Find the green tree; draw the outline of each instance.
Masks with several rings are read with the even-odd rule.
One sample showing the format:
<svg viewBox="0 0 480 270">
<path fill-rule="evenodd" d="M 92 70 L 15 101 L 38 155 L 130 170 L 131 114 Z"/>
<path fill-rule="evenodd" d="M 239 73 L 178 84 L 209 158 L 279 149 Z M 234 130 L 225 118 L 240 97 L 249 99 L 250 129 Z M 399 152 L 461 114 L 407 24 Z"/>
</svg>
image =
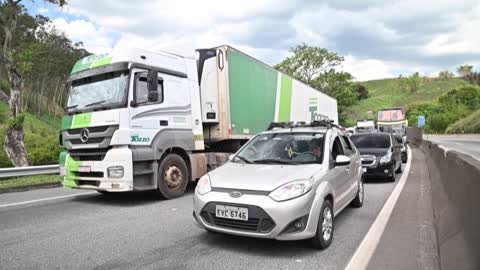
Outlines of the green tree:
<svg viewBox="0 0 480 270">
<path fill-rule="evenodd" d="M 341 64 L 344 60 L 344 58 L 333 52 L 329 52 L 327 49 L 318 47 L 313 47 L 303 43 L 303 44 L 290 48 L 290 51 L 293 55 L 285 59 L 280 63 L 275 66 L 276 69 L 285 73 L 297 79 L 309 84 L 314 80 L 325 73 L 330 71 Z"/>
<path fill-rule="evenodd" d="M 9 102 L 10 113 L 9 116 L 9 124 L 7 129 L 3 146 L 6 153 L 9 158 L 15 166 L 29 166 L 29 161 L 28 156 L 24 145 L 23 114 L 24 109 L 23 104 L 23 98 L 25 82 L 24 79 L 24 72 L 31 68 L 29 61 L 29 55 L 24 56 L 23 58 L 15 53 L 14 46 L 16 42 L 14 35 L 18 25 L 19 17 L 25 13 L 24 8 L 21 4 L 21 0 L 0 0 L 0 22 L 3 32 L 3 45 L 1 55 L 1 60 L 6 70 L 10 93 Z M 66 3 L 65 0 L 46 0 L 44 1 L 62 6 Z M 33 35 L 36 33 L 21 33 L 25 35 Z"/>
<path fill-rule="evenodd" d="M 368 90 L 365 85 L 364 85 L 360 83 L 356 83 L 355 86 L 355 91 L 357 95 L 358 100 L 367 99 L 369 96 L 369 94 Z"/>
<path fill-rule="evenodd" d="M 400 88 L 410 92 L 412 93 L 416 93 L 422 84 L 422 79 L 419 74 L 420 73 L 416 72 L 411 75 L 404 78 L 401 74 L 399 77 L 400 84 Z"/>
<path fill-rule="evenodd" d="M 447 70 L 443 71 L 440 71 L 438 75 L 438 78 L 442 80 L 451 80 L 454 76 L 454 74 Z"/>
<path fill-rule="evenodd" d="M 457 69 L 458 74 L 463 77 L 465 77 L 472 73 L 473 67 L 472 65 L 465 64 L 460 66 Z"/>
</svg>

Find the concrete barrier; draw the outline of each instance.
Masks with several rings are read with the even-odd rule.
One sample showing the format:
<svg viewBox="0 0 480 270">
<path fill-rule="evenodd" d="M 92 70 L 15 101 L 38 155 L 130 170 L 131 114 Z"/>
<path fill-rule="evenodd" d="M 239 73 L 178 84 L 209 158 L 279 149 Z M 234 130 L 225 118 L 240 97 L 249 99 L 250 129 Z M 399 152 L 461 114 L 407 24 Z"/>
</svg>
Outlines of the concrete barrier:
<svg viewBox="0 0 480 270">
<path fill-rule="evenodd" d="M 476 270 L 480 269 L 480 162 L 467 155 L 452 151 L 446 151 L 438 145 L 428 141 L 417 141 L 416 144 L 421 148 L 425 155 L 432 183 L 432 200 L 436 230 L 437 241 L 439 248 L 441 269 L 469 269 Z"/>
<path fill-rule="evenodd" d="M 406 134 L 407 132 L 407 140 L 418 145 L 419 144 L 421 143 L 423 136 L 423 129 L 416 127 L 407 127 Z"/>
</svg>

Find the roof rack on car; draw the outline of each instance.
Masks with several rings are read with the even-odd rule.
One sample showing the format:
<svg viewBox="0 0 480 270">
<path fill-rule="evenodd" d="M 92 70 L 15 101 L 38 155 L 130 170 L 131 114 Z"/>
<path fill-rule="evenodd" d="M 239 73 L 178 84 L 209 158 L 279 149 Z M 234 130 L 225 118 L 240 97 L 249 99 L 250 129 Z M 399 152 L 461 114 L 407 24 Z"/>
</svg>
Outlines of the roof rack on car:
<svg viewBox="0 0 480 270">
<path fill-rule="evenodd" d="M 275 128 L 291 128 L 293 126 L 293 122 L 271 122 L 267 128 L 266 130 L 271 130 Z"/>
<path fill-rule="evenodd" d="M 333 120 L 316 120 L 309 123 L 307 123 L 304 121 L 296 122 L 295 124 L 292 122 L 271 122 L 269 126 L 268 125 L 267 130 L 271 130 L 275 128 L 287 128 L 308 127 L 324 127 L 328 128 L 328 129 L 333 127 L 340 128 L 339 126 L 333 123 Z"/>
</svg>

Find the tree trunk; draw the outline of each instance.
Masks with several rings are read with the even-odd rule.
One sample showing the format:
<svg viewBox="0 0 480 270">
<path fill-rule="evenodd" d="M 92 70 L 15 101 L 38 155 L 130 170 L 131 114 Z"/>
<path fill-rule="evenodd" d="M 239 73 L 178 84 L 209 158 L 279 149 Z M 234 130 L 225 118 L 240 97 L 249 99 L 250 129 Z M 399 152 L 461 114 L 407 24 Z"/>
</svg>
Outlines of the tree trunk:
<svg viewBox="0 0 480 270">
<path fill-rule="evenodd" d="M 10 117 L 3 146 L 7 155 L 15 167 L 24 166 L 28 166 L 30 162 L 24 145 L 23 116 L 23 95 L 24 83 L 19 70 L 18 70 L 14 61 L 13 60 L 13 51 L 11 47 L 12 34 L 16 27 L 17 16 L 14 10 L 12 15 L 4 21 L 5 23 L 2 27 L 5 33 L 5 38 L 3 46 L 3 58 L 9 82 L 10 92 L 10 98 L 9 102 L 10 110 Z M 14 9 L 18 9 L 17 2 L 13 2 L 9 1 L 9 3 Z"/>
<path fill-rule="evenodd" d="M 20 76 L 13 66 L 7 65 L 7 72 L 10 82 L 10 93 L 11 93 L 9 102 L 10 110 L 10 121 L 7 130 L 4 143 L 4 150 L 9 158 L 16 167 L 28 166 L 30 163 L 28 159 L 28 155 L 25 148 L 24 143 L 23 116 L 23 108 L 22 91 L 24 87 L 24 84 Z"/>
</svg>

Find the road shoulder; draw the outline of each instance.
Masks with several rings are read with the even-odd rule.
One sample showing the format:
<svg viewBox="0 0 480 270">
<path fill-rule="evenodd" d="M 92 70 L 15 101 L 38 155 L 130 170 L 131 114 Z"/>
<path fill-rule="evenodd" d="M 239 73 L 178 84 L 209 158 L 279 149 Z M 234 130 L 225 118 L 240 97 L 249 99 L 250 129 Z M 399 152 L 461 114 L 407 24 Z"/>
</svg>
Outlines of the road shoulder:
<svg viewBox="0 0 480 270">
<path fill-rule="evenodd" d="M 406 184 L 399 198 L 377 247 L 368 265 L 368 269 L 430 269 L 434 270 L 439 269 L 439 261 L 438 250 L 435 233 L 431 193 L 431 182 L 424 154 L 417 147 L 412 147 L 412 164 Z"/>
</svg>

